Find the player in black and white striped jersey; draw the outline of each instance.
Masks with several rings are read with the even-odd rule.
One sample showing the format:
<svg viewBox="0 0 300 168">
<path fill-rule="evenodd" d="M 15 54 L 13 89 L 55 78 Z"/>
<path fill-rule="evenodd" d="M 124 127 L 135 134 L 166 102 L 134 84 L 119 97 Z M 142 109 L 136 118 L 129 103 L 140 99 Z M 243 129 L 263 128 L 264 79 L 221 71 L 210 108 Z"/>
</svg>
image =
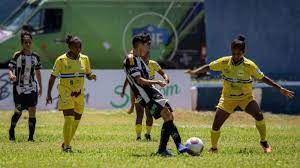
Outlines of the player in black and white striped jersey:
<svg viewBox="0 0 300 168">
<path fill-rule="evenodd" d="M 22 114 L 22 110 L 28 110 L 29 114 L 29 118 L 28 122 L 29 128 L 29 134 L 28 141 L 34 141 L 33 136 L 34 136 L 36 121 L 36 108 L 38 97 L 42 95 L 42 86 L 40 68 L 41 70 L 41 65 L 39 56 L 31 50 L 32 44 L 32 37 L 30 33 L 24 30 L 21 34 L 21 38 L 22 50 L 15 53 L 9 64 L 9 77 L 12 82 L 13 80 L 13 94 L 15 106 L 15 110 L 13 115 L 11 119 L 11 125 L 9 131 L 9 139 L 13 141 L 15 138 L 15 133 L 14 129 L 18 121 Z M 36 82 L 35 75 L 37 79 Z"/>
</svg>

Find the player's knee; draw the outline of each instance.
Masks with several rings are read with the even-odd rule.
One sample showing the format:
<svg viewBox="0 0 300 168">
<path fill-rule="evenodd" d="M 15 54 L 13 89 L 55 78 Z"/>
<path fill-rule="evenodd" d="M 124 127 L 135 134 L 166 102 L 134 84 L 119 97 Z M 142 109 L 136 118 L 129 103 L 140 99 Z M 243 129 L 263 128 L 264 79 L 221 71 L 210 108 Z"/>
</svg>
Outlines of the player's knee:
<svg viewBox="0 0 300 168">
<path fill-rule="evenodd" d="M 255 115 L 254 116 L 254 117 L 256 121 L 260 121 L 264 119 L 264 117 L 262 113 L 263 112 L 260 112 Z"/>
</svg>

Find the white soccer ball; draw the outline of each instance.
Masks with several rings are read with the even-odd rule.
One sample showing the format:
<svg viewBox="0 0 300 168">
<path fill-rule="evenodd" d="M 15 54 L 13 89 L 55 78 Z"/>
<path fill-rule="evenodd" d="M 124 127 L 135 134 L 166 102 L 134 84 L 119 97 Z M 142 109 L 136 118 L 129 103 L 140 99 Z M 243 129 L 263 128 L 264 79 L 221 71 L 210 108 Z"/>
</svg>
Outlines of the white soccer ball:
<svg viewBox="0 0 300 168">
<path fill-rule="evenodd" d="M 195 137 L 192 137 L 188 139 L 186 143 L 186 147 L 189 148 L 191 152 L 189 152 L 190 155 L 195 156 L 199 156 L 202 151 L 203 151 L 204 147 L 203 141 L 199 138 Z"/>
</svg>

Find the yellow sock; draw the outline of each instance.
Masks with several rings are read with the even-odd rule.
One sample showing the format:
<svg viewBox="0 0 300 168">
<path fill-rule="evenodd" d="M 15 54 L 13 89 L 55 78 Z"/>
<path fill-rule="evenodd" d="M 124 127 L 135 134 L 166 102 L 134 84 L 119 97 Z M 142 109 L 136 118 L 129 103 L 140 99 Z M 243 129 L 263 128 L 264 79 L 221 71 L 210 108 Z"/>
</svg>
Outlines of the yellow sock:
<svg viewBox="0 0 300 168">
<path fill-rule="evenodd" d="M 211 140 L 212 148 L 217 149 L 217 146 L 220 135 L 220 131 L 221 130 L 217 131 L 212 130 L 211 133 Z"/>
<path fill-rule="evenodd" d="M 152 126 L 146 126 L 146 132 L 149 136 L 151 134 Z"/>
<path fill-rule="evenodd" d="M 74 120 L 72 127 L 72 129 L 71 140 L 72 140 L 78 127 L 80 120 Z"/>
<path fill-rule="evenodd" d="M 142 125 L 140 124 L 136 124 L 135 128 L 137 136 L 137 137 L 141 137 L 142 127 Z"/>
<path fill-rule="evenodd" d="M 64 144 L 65 146 L 69 146 L 71 141 L 72 127 L 73 126 L 74 116 L 64 116 L 65 121 L 64 122 L 63 132 L 64 138 Z"/>
<path fill-rule="evenodd" d="M 266 139 L 266 127 L 265 120 L 264 119 L 260 121 L 256 121 L 256 127 L 258 130 L 260 135 L 261 141 L 265 141 Z"/>
</svg>

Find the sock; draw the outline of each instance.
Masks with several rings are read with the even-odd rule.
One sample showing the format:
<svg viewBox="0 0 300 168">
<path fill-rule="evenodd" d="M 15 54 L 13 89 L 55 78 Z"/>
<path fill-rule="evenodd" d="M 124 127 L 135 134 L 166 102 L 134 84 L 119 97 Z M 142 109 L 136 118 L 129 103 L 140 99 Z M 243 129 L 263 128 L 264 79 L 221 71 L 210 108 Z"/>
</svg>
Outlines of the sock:
<svg viewBox="0 0 300 168">
<path fill-rule="evenodd" d="M 178 148 L 179 144 L 181 144 L 181 138 L 177 128 L 174 124 L 172 120 L 167 122 L 171 123 L 169 125 L 170 128 L 169 128 L 171 132 L 171 136 L 177 148 Z"/>
<path fill-rule="evenodd" d="M 220 135 L 220 130 L 218 131 L 212 130 L 211 133 L 211 140 L 212 148 L 217 149 L 217 146 Z"/>
<path fill-rule="evenodd" d="M 151 134 L 152 126 L 146 126 L 146 132 L 149 136 Z"/>
<path fill-rule="evenodd" d="M 161 132 L 160 142 L 159 147 L 159 151 L 163 151 L 166 150 L 166 147 L 169 140 L 170 134 L 170 129 L 167 129 L 168 125 L 168 122 L 165 122 L 162 127 Z"/>
<path fill-rule="evenodd" d="M 11 119 L 11 124 L 10 129 L 14 129 L 15 128 L 18 121 L 22 114 L 22 112 L 19 112 L 15 111 L 14 114 Z"/>
<path fill-rule="evenodd" d="M 135 128 L 137 136 L 137 137 L 141 137 L 142 127 L 142 125 L 140 124 L 136 124 Z"/>
<path fill-rule="evenodd" d="M 71 140 L 72 140 L 78 127 L 80 120 L 74 120 L 72 127 Z"/>
<path fill-rule="evenodd" d="M 74 116 L 64 116 L 65 121 L 64 124 L 63 130 L 64 140 L 64 145 L 66 146 L 70 146 L 72 131 L 73 124 L 74 120 Z"/>
<path fill-rule="evenodd" d="M 260 135 L 261 141 L 266 141 L 266 129 L 265 120 L 264 119 L 260 121 L 256 121 L 256 127 L 258 130 Z"/>
<path fill-rule="evenodd" d="M 29 131 L 29 139 L 31 139 L 32 140 L 34 135 L 36 123 L 36 118 L 30 118 L 28 119 Z"/>
</svg>

